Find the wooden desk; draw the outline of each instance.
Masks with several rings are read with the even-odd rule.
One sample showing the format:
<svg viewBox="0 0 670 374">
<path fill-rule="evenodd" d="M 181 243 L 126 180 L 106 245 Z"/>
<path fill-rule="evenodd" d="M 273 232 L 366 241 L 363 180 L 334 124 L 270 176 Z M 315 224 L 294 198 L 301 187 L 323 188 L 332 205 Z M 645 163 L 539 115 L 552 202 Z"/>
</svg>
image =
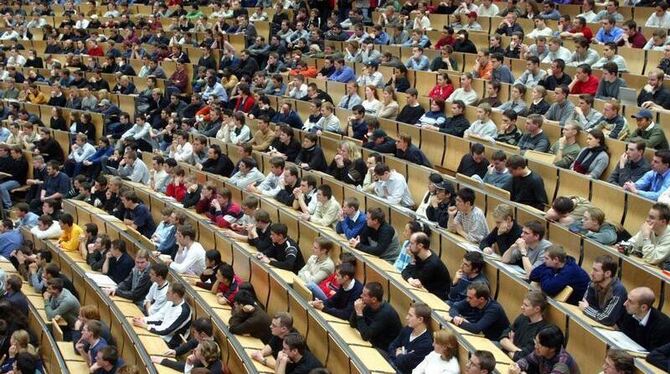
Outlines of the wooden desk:
<svg viewBox="0 0 670 374">
<path fill-rule="evenodd" d="M 70 361 L 85 362 L 84 358 L 77 353 L 72 342 L 58 341 L 57 344 L 58 348 L 62 355 L 65 361 Z"/>
<path fill-rule="evenodd" d="M 590 326 L 595 327 L 611 330 L 613 329 L 613 327 L 604 325 L 594 320 L 583 314 L 583 313 L 578 306 L 573 305 L 565 303 L 560 303 L 558 304 L 569 312 L 568 316 L 573 318 L 578 319 L 584 322 Z"/>
<path fill-rule="evenodd" d="M 216 309 L 214 310 L 217 316 L 227 325 L 229 324 L 229 320 L 232 314 L 232 310 L 230 309 Z"/>
<path fill-rule="evenodd" d="M 334 316 L 315 309 L 316 311 L 323 319 L 331 324 L 335 323 L 342 324 L 346 324 L 348 327 L 348 321 L 339 318 Z"/>
<path fill-rule="evenodd" d="M 208 306 L 214 309 L 226 309 L 230 311 L 231 307 L 227 305 L 222 305 L 218 303 L 217 296 L 210 291 L 198 289 L 197 294 L 206 302 Z"/>
<path fill-rule="evenodd" d="M 497 362 L 509 365 L 513 363 L 513 360 L 507 355 L 491 341 L 486 338 L 475 336 L 467 336 L 466 339 L 475 349 L 480 350 L 486 350 L 491 352 L 494 356 Z"/>
<path fill-rule="evenodd" d="M 255 369 L 260 373 L 274 373 L 274 369 L 264 365 L 261 363 L 255 360 L 251 359 L 253 363 Z M 252 354 L 257 349 L 245 349 L 245 351 L 250 358 Z"/>
<path fill-rule="evenodd" d="M 351 346 L 352 351 L 360 358 L 365 358 L 364 363 L 369 371 L 384 373 L 395 374 L 396 372 L 393 368 L 379 352 L 375 348 L 371 347 L 355 346 Z"/>
<path fill-rule="evenodd" d="M 426 304 L 434 311 L 441 311 L 448 312 L 450 308 L 448 304 L 435 295 L 429 292 L 412 289 L 414 295 L 422 302 Z"/>
<path fill-rule="evenodd" d="M 84 361 L 67 361 L 66 359 L 66 365 L 68 369 L 71 373 L 87 373 L 89 372 L 89 368 Z"/>
<path fill-rule="evenodd" d="M 246 349 L 258 350 L 262 349 L 265 345 L 260 339 L 248 336 L 244 336 L 236 335 L 236 337 L 241 346 L 245 348 Z"/>
<path fill-rule="evenodd" d="M 339 336 L 346 342 L 351 346 L 358 346 L 371 347 L 370 343 L 362 339 L 360 333 L 355 329 L 349 326 L 338 326 L 336 331 Z"/>
<path fill-rule="evenodd" d="M 274 273 L 279 276 L 282 280 L 288 284 L 289 286 L 292 285 L 296 276 L 293 272 L 287 270 L 271 267 L 273 273 Z"/>
<path fill-rule="evenodd" d="M 140 335 L 138 337 L 140 341 L 146 350 L 149 355 L 163 356 L 165 352 L 169 349 L 166 342 L 160 337 L 156 335 Z"/>
<path fill-rule="evenodd" d="M 137 305 L 127 302 L 116 302 L 115 304 L 123 314 L 124 316 L 129 317 L 143 316 L 142 312 Z"/>
</svg>

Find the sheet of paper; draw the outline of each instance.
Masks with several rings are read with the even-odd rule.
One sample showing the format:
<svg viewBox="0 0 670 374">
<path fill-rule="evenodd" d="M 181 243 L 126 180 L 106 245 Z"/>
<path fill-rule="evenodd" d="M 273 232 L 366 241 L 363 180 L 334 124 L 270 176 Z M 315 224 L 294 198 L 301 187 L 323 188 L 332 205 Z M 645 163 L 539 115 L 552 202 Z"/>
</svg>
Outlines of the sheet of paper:
<svg viewBox="0 0 670 374">
<path fill-rule="evenodd" d="M 609 343 L 618 348 L 627 351 L 632 351 L 640 353 L 647 353 L 648 351 L 643 347 L 638 344 L 621 331 L 610 330 L 601 328 L 597 328 L 595 329 L 607 339 Z"/>
</svg>

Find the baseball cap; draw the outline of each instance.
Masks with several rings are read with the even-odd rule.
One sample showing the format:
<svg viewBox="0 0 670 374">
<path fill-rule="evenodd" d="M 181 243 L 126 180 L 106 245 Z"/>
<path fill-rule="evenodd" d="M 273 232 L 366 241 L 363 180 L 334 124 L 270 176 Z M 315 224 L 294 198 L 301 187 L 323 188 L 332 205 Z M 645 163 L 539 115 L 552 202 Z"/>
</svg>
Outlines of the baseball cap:
<svg viewBox="0 0 670 374">
<path fill-rule="evenodd" d="M 645 118 L 650 119 L 654 118 L 653 117 L 653 115 L 651 111 L 646 109 L 642 109 L 637 113 L 632 115 L 631 117 L 637 119 Z"/>
</svg>

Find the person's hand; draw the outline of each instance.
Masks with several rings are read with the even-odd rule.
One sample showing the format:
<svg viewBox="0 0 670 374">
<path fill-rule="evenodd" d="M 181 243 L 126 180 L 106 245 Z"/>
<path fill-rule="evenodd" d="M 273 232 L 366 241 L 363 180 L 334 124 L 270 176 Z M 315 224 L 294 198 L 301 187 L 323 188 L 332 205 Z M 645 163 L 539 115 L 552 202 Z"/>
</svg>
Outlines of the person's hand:
<svg viewBox="0 0 670 374">
<path fill-rule="evenodd" d="M 455 324 L 456 326 L 460 326 L 465 320 L 463 317 L 459 316 L 455 316 L 454 318 L 453 316 L 452 323 Z"/>
<path fill-rule="evenodd" d="M 508 374 L 521 374 L 521 370 L 517 363 L 513 363 L 509 366 L 508 370 Z"/>
<path fill-rule="evenodd" d="M 324 306 L 323 302 L 324 301 L 316 299 L 318 300 L 311 301 L 310 304 L 313 307 L 318 310 L 323 310 Z"/>
<path fill-rule="evenodd" d="M 299 212 L 298 217 L 300 220 L 309 221 L 310 219 L 310 214 L 308 213 L 300 213 Z"/>
<path fill-rule="evenodd" d="M 646 221 L 642 223 L 640 228 L 640 232 L 644 239 L 649 239 L 652 231 L 653 231 L 653 226 L 648 223 Z"/>
<path fill-rule="evenodd" d="M 365 305 L 362 299 L 360 298 L 354 302 L 354 308 L 355 312 L 358 316 L 362 316 L 363 314 L 363 310 L 365 306 Z"/>
<path fill-rule="evenodd" d="M 242 311 L 244 311 L 246 313 L 252 313 L 255 309 L 256 308 L 252 305 L 245 305 L 242 307 Z"/>
<path fill-rule="evenodd" d="M 265 359 L 264 358 L 262 354 L 259 350 L 257 350 L 251 353 L 252 360 L 253 359 L 261 362 Z"/>
<path fill-rule="evenodd" d="M 622 170 L 624 168 L 626 163 L 627 163 L 628 159 L 628 157 L 626 153 L 624 152 L 620 157 L 619 162 L 619 166 Z"/>
<path fill-rule="evenodd" d="M 160 364 L 162 362 L 163 358 L 164 357 L 158 356 L 150 356 L 151 362 L 155 364 Z"/>
<path fill-rule="evenodd" d="M 583 311 L 587 308 L 589 307 L 589 303 L 585 300 L 581 300 L 580 302 L 579 300 L 578 306 L 581 311 Z"/>
<path fill-rule="evenodd" d="M 277 367 L 279 365 L 285 365 L 289 362 L 289 358 L 287 354 L 282 351 L 281 350 L 278 354 L 276 363 Z"/>
<path fill-rule="evenodd" d="M 360 242 L 360 235 L 353 238 L 352 237 L 349 241 L 349 246 L 355 249 Z"/>
<path fill-rule="evenodd" d="M 412 287 L 421 288 L 422 288 L 422 284 L 420 280 L 414 278 L 410 278 L 409 277 L 408 282 Z"/>
<path fill-rule="evenodd" d="M 482 251 L 486 254 L 490 254 L 488 255 L 494 254 L 494 252 L 492 248 L 491 247 L 487 247 Z"/>
<path fill-rule="evenodd" d="M 458 211 L 456 207 L 454 206 L 452 206 L 448 208 L 448 214 L 451 218 L 452 217 L 456 215 Z"/>
</svg>

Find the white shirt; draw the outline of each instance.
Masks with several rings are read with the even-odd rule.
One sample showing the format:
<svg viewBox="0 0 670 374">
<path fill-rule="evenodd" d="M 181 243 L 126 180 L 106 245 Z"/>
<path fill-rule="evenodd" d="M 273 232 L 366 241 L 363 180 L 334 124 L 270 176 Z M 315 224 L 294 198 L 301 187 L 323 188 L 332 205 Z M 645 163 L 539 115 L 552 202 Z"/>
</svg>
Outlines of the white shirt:
<svg viewBox="0 0 670 374">
<path fill-rule="evenodd" d="M 414 203 L 406 181 L 404 176 L 394 170 L 392 170 L 387 181 L 382 181 L 380 180 L 375 183 L 374 191 L 377 196 L 391 204 L 400 204 L 404 207 L 410 208 L 414 206 Z"/>
<path fill-rule="evenodd" d="M 201 244 L 197 242 L 193 242 L 188 248 L 186 247 L 180 248 L 175 257 L 175 261 L 170 264 L 170 267 L 181 274 L 198 275 L 198 276 L 205 270 L 205 251 Z"/>
<path fill-rule="evenodd" d="M 29 230 L 36 238 L 41 239 L 55 239 L 59 238 L 62 234 L 62 230 L 58 221 L 54 221 L 50 227 L 47 230 L 41 231 L 37 225 Z"/>
<path fill-rule="evenodd" d="M 170 157 L 174 158 L 176 161 L 181 162 L 188 162 L 191 158 L 193 153 L 193 149 L 191 144 L 188 142 L 184 143 L 186 144 L 181 145 L 177 145 L 176 152 L 175 150 L 173 154 L 171 151 Z"/>
<path fill-rule="evenodd" d="M 645 24 L 646 27 L 650 27 L 663 28 L 665 29 L 670 28 L 670 13 L 666 11 L 663 15 L 662 17 L 659 17 L 654 13 L 650 15 Z"/>
<path fill-rule="evenodd" d="M 147 312 L 149 317 L 155 314 L 162 308 L 166 305 L 167 301 L 167 291 L 169 287 L 169 283 L 166 281 L 163 286 L 159 286 L 155 281 L 151 286 L 149 291 L 145 298 L 145 305 L 147 302 L 152 303 Z"/>
<path fill-rule="evenodd" d="M 412 374 L 459 374 L 460 370 L 458 361 L 456 357 L 452 357 L 450 360 L 446 361 L 439 354 L 432 350 L 424 359 L 412 372 Z"/>
</svg>

